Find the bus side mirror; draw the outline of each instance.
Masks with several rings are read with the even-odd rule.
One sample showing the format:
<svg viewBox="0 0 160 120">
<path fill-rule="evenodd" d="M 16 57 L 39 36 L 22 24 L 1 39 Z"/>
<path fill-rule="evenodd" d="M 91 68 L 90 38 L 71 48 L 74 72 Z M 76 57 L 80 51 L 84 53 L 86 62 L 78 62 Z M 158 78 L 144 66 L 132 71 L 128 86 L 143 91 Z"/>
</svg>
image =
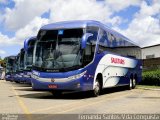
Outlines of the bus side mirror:
<svg viewBox="0 0 160 120">
<path fill-rule="evenodd" d="M 91 33 L 85 33 L 82 37 L 81 44 L 81 48 L 84 49 L 86 48 L 86 42 L 89 37 L 93 36 L 93 34 Z"/>
</svg>

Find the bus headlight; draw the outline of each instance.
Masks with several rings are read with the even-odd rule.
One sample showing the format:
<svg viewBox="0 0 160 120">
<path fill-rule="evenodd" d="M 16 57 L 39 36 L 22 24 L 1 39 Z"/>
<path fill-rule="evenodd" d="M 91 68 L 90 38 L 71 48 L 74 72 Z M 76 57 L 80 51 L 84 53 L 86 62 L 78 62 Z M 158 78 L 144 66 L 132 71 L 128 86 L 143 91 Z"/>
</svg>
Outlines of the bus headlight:
<svg viewBox="0 0 160 120">
<path fill-rule="evenodd" d="M 39 76 L 33 74 L 30 76 L 34 79 L 39 79 Z"/>
<path fill-rule="evenodd" d="M 87 71 L 85 71 L 81 73 L 73 76 L 68 77 L 68 80 L 72 80 L 81 78 Z"/>
</svg>

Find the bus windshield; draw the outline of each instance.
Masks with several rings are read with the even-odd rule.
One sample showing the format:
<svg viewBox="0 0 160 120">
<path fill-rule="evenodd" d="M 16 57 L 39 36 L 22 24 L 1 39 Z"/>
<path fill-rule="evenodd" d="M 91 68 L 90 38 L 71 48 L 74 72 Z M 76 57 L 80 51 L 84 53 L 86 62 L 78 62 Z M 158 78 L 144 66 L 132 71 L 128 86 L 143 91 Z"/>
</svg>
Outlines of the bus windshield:
<svg viewBox="0 0 160 120">
<path fill-rule="evenodd" d="M 8 58 L 6 65 L 6 73 L 8 73 L 12 72 L 13 61 L 15 60 Z"/>
<path fill-rule="evenodd" d="M 25 65 L 27 66 L 31 66 L 32 65 L 33 53 L 33 46 L 31 49 L 30 47 L 27 51 L 25 55 Z"/>
<path fill-rule="evenodd" d="M 17 62 L 16 58 L 13 62 L 13 73 L 15 73 L 17 69 Z"/>
<path fill-rule="evenodd" d="M 25 69 L 24 68 L 24 52 L 23 50 L 20 54 L 19 59 L 19 70 Z"/>
<path fill-rule="evenodd" d="M 63 69 L 72 68 L 74 69 L 81 66 L 82 65 L 81 60 L 81 56 L 80 43 L 83 33 L 83 29 L 67 29 L 63 30 L 53 30 L 45 31 L 45 35 L 44 33 L 40 38 L 40 40 L 36 43 L 35 47 L 34 58 L 33 66 L 38 67 L 44 69 L 49 70 L 53 69 L 59 71 Z"/>
</svg>

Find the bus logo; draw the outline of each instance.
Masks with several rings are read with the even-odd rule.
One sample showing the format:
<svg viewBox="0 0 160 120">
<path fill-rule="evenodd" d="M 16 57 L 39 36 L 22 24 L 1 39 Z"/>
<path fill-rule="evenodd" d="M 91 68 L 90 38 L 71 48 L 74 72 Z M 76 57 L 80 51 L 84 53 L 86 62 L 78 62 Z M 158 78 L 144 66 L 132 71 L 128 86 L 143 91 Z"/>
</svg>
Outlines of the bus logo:
<svg viewBox="0 0 160 120">
<path fill-rule="evenodd" d="M 51 78 L 51 82 L 55 82 L 55 79 L 53 78 Z"/>
<path fill-rule="evenodd" d="M 115 58 L 111 57 L 111 63 L 120 64 L 125 64 L 125 60 L 120 58 Z"/>
</svg>

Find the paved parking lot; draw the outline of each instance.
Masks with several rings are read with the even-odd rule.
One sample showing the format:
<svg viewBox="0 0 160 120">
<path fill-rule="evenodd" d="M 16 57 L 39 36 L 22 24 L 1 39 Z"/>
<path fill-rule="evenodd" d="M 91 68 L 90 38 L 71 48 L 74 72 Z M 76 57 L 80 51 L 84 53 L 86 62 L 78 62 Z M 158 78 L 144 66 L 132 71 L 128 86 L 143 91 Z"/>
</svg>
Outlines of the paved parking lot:
<svg viewBox="0 0 160 120">
<path fill-rule="evenodd" d="M 9 82 L 0 80 L 0 113 L 29 114 L 81 114 L 96 113 L 94 114 L 101 113 L 141 113 L 143 114 L 160 113 L 160 91 L 156 90 L 145 90 L 141 89 L 127 90 L 120 88 L 108 89 L 104 90 L 103 94 L 101 96 L 97 97 L 91 97 L 88 92 L 84 93 L 75 93 L 63 94 L 62 96 L 58 97 L 53 97 L 51 93 L 42 91 L 33 91 L 31 87 L 29 85 L 13 83 L 14 82 Z"/>
</svg>

